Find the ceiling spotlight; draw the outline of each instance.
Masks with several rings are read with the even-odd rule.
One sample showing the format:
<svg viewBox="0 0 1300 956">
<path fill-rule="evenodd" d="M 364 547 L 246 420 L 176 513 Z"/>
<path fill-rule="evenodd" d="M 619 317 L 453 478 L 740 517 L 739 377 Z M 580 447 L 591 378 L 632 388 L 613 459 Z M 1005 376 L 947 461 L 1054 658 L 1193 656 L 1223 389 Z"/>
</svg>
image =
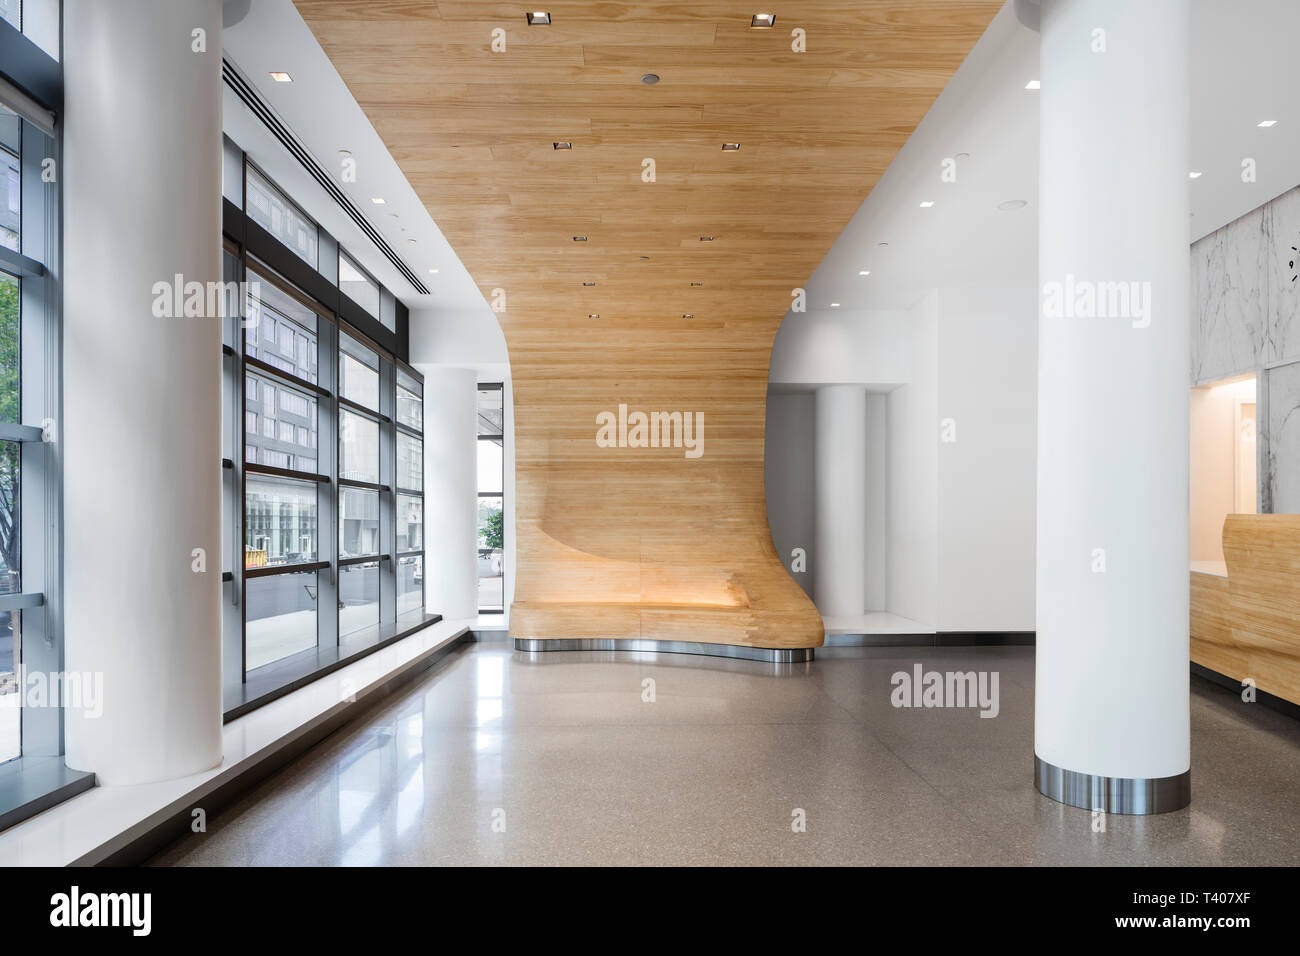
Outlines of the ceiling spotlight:
<svg viewBox="0 0 1300 956">
<path fill-rule="evenodd" d="M 958 160 L 964 160 L 970 158 L 970 154 L 966 152 L 957 152 L 954 158 Z"/>
<path fill-rule="evenodd" d="M 553 149 L 558 150 L 568 150 L 572 149 L 572 143 L 565 141 L 553 142 Z"/>
<path fill-rule="evenodd" d="M 886 241 L 882 241 L 877 243 L 877 247 L 884 248 L 889 246 L 889 243 Z"/>
<path fill-rule="evenodd" d="M 439 273 L 439 269 L 435 268 L 431 268 L 427 270 L 431 274 L 437 274 Z"/>
<path fill-rule="evenodd" d="M 1197 171 L 1188 172 L 1189 178 L 1194 180 L 1199 178 L 1203 175 L 1202 172 Z"/>
<path fill-rule="evenodd" d="M 371 202 L 376 205 L 384 205 L 387 201 L 381 197 L 372 197 Z"/>
<path fill-rule="evenodd" d="M 641 78 L 641 83 L 648 85 L 653 85 L 658 83 L 660 79 L 659 75 L 652 73 L 646 73 Z"/>
<path fill-rule="evenodd" d="M 840 303 L 836 302 L 829 303 L 831 308 L 836 308 L 840 307 Z"/>
<path fill-rule="evenodd" d="M 592 287 L 597 284 L 593 281 L 585 281 L 582 283 L 584 287 Z"/>
<path fill-rule="evenodd" d="M 769 29 L 773 27 L 775 22 L 775 14 L 767 13 L 761 13 L 752 15 L 751 22 L 751 29 Z"/>
<path fill-rule="evenodd" d="M 593 314 L 589 314 L 588 318 L 593 320 L 601 318 L 600 317 L 600 315 L 596 313 L 591 313 Z"/>
<path fill-rule="evenodd" d="M 870 275 L 870 270 L 860 270 L 858 274 L 860 276 L 866 276 Z"/>
<path fill-rule="evenodd" d="M 638 260 L 641 261 L 649 261 L 650 257 L 649 256 L 641 255 L 642 256 L 638 256 Z"/>
<path fill-rule="evenodd" d="M 1276 120 L 1265 120 L 1258 123 L 1258 127 L 1264 128 L 1268 128 L 1272 127 L 1276 125 L 1278 121 Z"/>
<path fill-rule="evenodd" d="M 551 25 L 551 18 L 549 12 L 539 11 L 537 12 L 530 12 L 526 13 L 528 25 Z"/>
<path fill-rule="evenodd" d="M 1010 211 L 1022 208 L 1027 205 L 1027 201 L 1020 199 L 1014 199 L 1001 202 L 997 207 L 1000 211 Z"/>
<path fill-rule="evenodd" d="M 407 242 L 411 244 L 415 244 L 417 243 L 417 239 L 413 238 L 408 238 Z"/>
<path fill-rule="evenodd" d="M 738 151 L 740 148 L 740 143 L 725 143 L 721 145 L 723 151 Z"/>
<path fill-rule="evenodd" d="M 699 241 L 705 242 L 709 242 L 714 241 L 714 236 L 710 235 L 708 236 L 700 236 Z"/>
<path fill-rule="evenodd" d="M 929 208 L 935 205 L 933 201 L 926 200 L 920 202 L 920 208 Z"/>
<path fill-rule="evenodd" d="M 1027 82 L 1024 89 L 1029 90 L 1038 90 L 1041 88 L 1041 84 L 1039 80 L 1035 79 Z"/>
<path fill-rule="evenodd" d="M 694 319 L 694 314 L 689 313 L 685 313 L 681 315 L 683 319 Z"/>
<path fill-rule="evenodd" d="M 286 72 L 272 71 L 269 75 L 275 82 L 282 83 L 289 83 L 293 82 L 291 75 Z"/>
<path fill-rule="evenodd" d="M 588 237 L 586 236 L 574 236 L 572 241 L 579 242 L 586 242 Z"/>
<path fill-rule="evenodd" d="M 693 287 L 702 287 L 705 283 L 697 281 L 693 281 L 689 284 Z"/>
<path fill-rule="evenodd" d="M 352 155 L 351 151 L 341 147 L 338 151 L 339 156 L 348 157 Z"/>
</svg>

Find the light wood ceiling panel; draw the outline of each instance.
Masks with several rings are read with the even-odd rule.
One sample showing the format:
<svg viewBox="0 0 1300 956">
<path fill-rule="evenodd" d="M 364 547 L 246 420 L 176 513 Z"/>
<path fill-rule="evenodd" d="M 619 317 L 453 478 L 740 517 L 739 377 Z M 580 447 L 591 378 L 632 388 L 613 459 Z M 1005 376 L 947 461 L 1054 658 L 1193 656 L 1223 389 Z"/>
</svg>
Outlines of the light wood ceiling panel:
<svg viewBox="0 0 1300 956">
<path fill-rule="evenodd" d="M 517 577 L 510 632 L 525 637 L 642 637 L 783 647 L 820 645 L 822 622 L 774 551 L 766 519 L 763 480 L 765 394 L 772 337 L 792 300 L 998 10 L 1002 0 L 817 0 L 785 5 L 547 0 L 551 26 L 527 27 L 524 6 L 478 0 L 296 0 L 297 7 L 487 299 L 503 288 L 515 408 Z M 704 454 L 688 459 L 681 448 L 598 448 L 595 417 L 622 404 L 633 410 L 704 413 Z M 750 29 L 755 12 L 776 12 L 774 29 Z M 806 52 L 793 52 L 791 30 L 806 31 Z M 506 52 L 491 50 L 496 28 L 505 29 Z M 655 161 L 655 182 L 641 180 L 645 158 Z M 655 86 L 639 82 L 651 71 L 662 78 Z"/>
</svg>

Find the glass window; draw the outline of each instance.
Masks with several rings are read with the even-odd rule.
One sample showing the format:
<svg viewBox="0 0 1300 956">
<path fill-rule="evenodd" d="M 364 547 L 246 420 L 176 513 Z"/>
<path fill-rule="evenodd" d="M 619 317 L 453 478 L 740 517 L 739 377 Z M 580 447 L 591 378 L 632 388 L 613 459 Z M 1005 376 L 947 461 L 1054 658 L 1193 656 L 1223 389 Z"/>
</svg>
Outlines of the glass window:
<svg viewBox="0 0 1300 956">
<path fill-rule="evenodd" d="M 245 667 L 249 671 L 317 646 L 317 573 L 313 571 L 281 574 L 250 578 L 246 583 Z"/>
<path fill-rule="evenodd" d="M 422 428 L 422 398 L 399 385 L 397 389 L 396 414 L 398 422 L 418 430 Z"/>
<path fill-rule="evenodd" d="M 21 513 L 20 502 L 21 446 L 14 441 L 0 442 L 0 594 L 15 594 L 21 592 Z"/>
<path fill-rule="evenodd" d="M 500 386 L 493 388 L 480 388 L 478 395 L 478 432 L 479 436 L 488 435 L 500 435 L 504 434 L 503 423 L 503 390 Z"/>
<path fill-rule="evenodd" d="M 415 610 L 423 606 L 423 557 L 417 555 L 400 558 L 397 565 L 397 611 L 399 615 Z"/>
<path fill-rule="evenodd" d="M 423 546 L 422 531 L 422 516 L 423 498 L 418 496 L 399 494 L 396 499 L 397 504 L 396 511 L 396 549 L 398 553 L 422 550 Z"/>
<path fill-rule="evenodd" d="M 251 218 L 313 267 L 318 268 L 318 248 L 319 236 L 316 224 L 310 219 L 277 188 L 250 165 L 246 170 L 246 212 Z"/>
<path fill-rule="evenodd" d="M 379 422 L 345 409 L 340 409 L 340 453 L 339 478 L 370 483 L 379 483 Z"/>
<path fill-rule="evenodd" d="M 20 362 L 21 348 L 21 284 L 19 279 L 0 271 L 0 422 L 19 424 L 21 420 L 20 396 L 21 392 Z"/>
<path fill-rule="evenodd" d="M 22 120 L 14 113 L 0 104 L 0 245 L 14 251 L 21 251 L 20 235 L 21 225 L 21 166 L 19 158 Z"/>
<path fill-rule="evenodd" d="M 339 536 L 339 557 L 344 558 L 380 554 L 379 491 L 344 487 L 340 491 Z"/>
<path fill-rule="evenodd" d="M 0 0 L 0 18 L 8 22 L 17 29 L 21 31 L 22 26 L 21 19 L 21 0 Z"/>
<path fill-rule="evenodd" d="M 245 477 L 245 567 L 250 568 L 291 564 L 309 563 L 317 560 L 317 488 L 313 482 L 250 474 Z"/>
<path fill-rule="evenodd" d="M 503 536 L 503 502 L 501 497 L 480 497 L 478 507 L 478 563 L 477 572 L 479 591 L 479 611 L 504 611 Z"/>
<path fill-rule="evenodd" d="M 481 493 L 502 493 L 503 468 L 502 440 L 481 438 L 477 443 L 477 456 L 478 488 Z"/>
<path fill-rule="evenodd" d="M 379 407 L 379 355 L 344 333 L 340 331 L 340 396 L 357 404 L 377 411 Z"/>
<path fill-rule="evenodd" d="M 246 432 L 246 440 L 252 453 L 246 456 L 246 462 L 312 473 L 316 471 L 316 457 L 317 403 L 314 397 L 257 374 L 249 374 L 249 380 L 255 387 L 250 388 L 246 402 L 246 412 L 260 412 L 262 416 L 261 435 L 252 430 Z"/>
<path fill-rule="evenodd" d="M 422 467 L 423 463 L 422 440 L 399 431 L 396 436 L 397 464 L 396 484 L 398 488 L 412 490 L 422 490 Z"/>
<path fill-rule="evenodd" d="M 379 624 L 379 562 L 373 562 L 346 566 L 339 569 L 339 637 Z"/>
<path fill-rule="evenodd" d="M 365 273 L 355 260 L 340 248 L 338 265 L 340 290 L 372 316 L 376 318 L 380 317 L 380 290 L 378 284 Z"/>
<path fill-rule="evenodd" d="M 319 321 L 317 315 L 263 276 L 249 269 L 247 273 L 248 291 L 246 307 L 249 321 L 245 341 L 245 353 L 300 379 L 316 384 L 318 380 L 316 342 Z"/>
<path fill-rule="evenodd" d="M 21 701 L 18 670 L 21 660 L 21 610 L 0 611 L 0 764 L 21 756 Z"/>
</svg>

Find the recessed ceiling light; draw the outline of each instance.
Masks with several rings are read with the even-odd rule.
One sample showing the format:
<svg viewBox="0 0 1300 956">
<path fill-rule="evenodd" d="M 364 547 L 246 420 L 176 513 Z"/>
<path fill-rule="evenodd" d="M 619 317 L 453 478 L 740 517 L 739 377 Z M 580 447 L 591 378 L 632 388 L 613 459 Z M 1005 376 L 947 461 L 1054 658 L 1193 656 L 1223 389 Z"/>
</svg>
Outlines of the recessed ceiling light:
<svg viewBox="0 0 1300 956">
<path fill-rule="evenodd" d="M 1203 175 L 1202 172 L 1197 171 L 1193 171 L 1188 174 L 1190 179 L 1199 179 Z"/>
<path fill-rule="evenodd" d="M 920 208 L 929 208 L 934 205 L 934 201 L 925 200 L 920 202 Z"/>
<path fill-rule="evenodd" d="M 773 27 L 775 22 L 775 14 L 767 13 L 760 13 L 752 15 L 751 22 L 751 28 L 756 29 L 768 29 Z"/>
<path fill-rule="evenodd" d="M 650 257 L 649 256 L 641 255 L 643 256 L 638 256 L 638 260 L 641 261 L 649 261 Z"/>
<path fill-rule="evenodd" d="M 686 313 L 682 314 L 682 319 L 693 319 L 695 314 L 690 313 Z"/>
<path fill-rule="evenodd" d="M 1010 211 L 1022 208 L 1027 205 L 1027 201 L 1020 199 L 1014 199 L 1001 202 L 997 207 L 1000 211 Z"/>
<path fill-rule="evenodd" d="M 572 149 L 572 143 L 567 141 L 558 141 L 553 143 L 553 148 L 556 150 L 568 150 Z"/>
<path fill-rule="evenodd" d="M 597 284 L 593 281 L 584 281 L 583 284 L 584 287 L 592 287 Z"/>
<path fill-rule="evenodd" d="M 740 143 L 725 143 L 721 145 L 723 151 L 738 151 L 740 148 Z"/>
<path fill-rule="evenodd" d="M 587 236 L 574 236 L 572 241 L 579 242 L 587 242 Z"/>
<path fill-rule="evenodd" d="M 870 270 L 860 270 L 858 274 L 860 276 L 866 276 L 870 275 Z"/>
<path fill-rule="evenodd" d="M 957 152 L 954 158 L 958 160 L 964 160 L 970 158 L 970 154 L 966 152 Z"/>
<path fill-rule="evenodd" d="M 293 82 L 291 75 L 286 72 L 272 71 L 269 75 L 275 82 L 284 83 L 289 83 Z"/>
<path fill-rule="evenodd" d="M 550 25 L 551 19 L 549 12 L 537 11 L 537 12 L 527 12 L 527 21 L 528 25 Z"/>
<path fill-rule="evenodd" d="M 408 243 L 413 244 L 417 243 L 417 239 L 413 238 L 408 238 Z"/>
<path fill-rule="evenodd" d="M 431 268 L 427 270 L 431 274 L 437 274 L 439 273 L 439 269 L 435 268 Z"/>
<path fill-rule="evenodd" d="M 840 307 L 840 303 L 836 302 L 829 303 L 831 308 L 836 308 Z"/>
<path fill-rule="evenodd" d="M 350 150 L 341 147 L 338 151 L 339 155 L 346 157 L 353 155 Z"/>
<path fill-rule="evenodd" d="M 652 73 L 646 73 L 641 78 L 641 83 L 648 85 L 653 85 L 658 83 L 660 79 L 659 75 Z"/>
<path fill-rule="evenodd" d="M 705 242 L 709 242 L 714 241 L 714 236 L 710 235 L 708 236 L 701 236 L 699 241 Z"/>
<path fill-rule="evenodd" d="M 381 197 L 372 197 L 371 202 L 377 205 L 384 205 L 387 201 Z"/>
<path fill-rule="evenodd" d="M 593 314 L 589 314 L 588 318 L 591 319 L 599 319 L 600 315 L 596 313 L 591 313 Z"/>
<path fill-rule="evenodd" d="M 1038 90 L 1041 88 L 1041 84 L 1039 80 L 1035 79 L 1027 82 L 1024 89 L 1029 90 Z"/>
<path fill-rule="evenodd" d="M 1258 123 L 1258 126 L 1262 128 L 1268 128 L 1276 125 L 1278 121 L 1276 120 L 1265 120 Z"/>
<path fill-rule="evenodd" d="M 697 281 L 693 281 L 689 284 L 693 287 L 702 287 L 705 283 Z"/>
<path fill-rule="evenodd" d="M 882 241 L 877 243 L 877 247 L 884 248 L 889 246 L 889 243 L 886 241 Z"/>
</svg>

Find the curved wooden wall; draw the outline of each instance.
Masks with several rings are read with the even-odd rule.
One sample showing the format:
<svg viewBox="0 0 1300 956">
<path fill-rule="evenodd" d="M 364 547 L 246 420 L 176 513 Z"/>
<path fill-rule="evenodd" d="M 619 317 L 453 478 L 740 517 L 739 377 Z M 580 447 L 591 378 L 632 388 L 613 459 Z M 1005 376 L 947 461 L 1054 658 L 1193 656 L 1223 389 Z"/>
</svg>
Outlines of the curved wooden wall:
<svg viewBox="0 0 1300 956">
<path fill-rule="evenodd" d="M 526 27 L 523 6 L 464 0 L 296 0 L 299 9 L 487 299 L 501 303 L 515 390 L 517 577 L 509 629 L 518 637 L 644 637 L 776 647 L 820 646 L 822 621 L 773 550 L 765 509 L 763 475 L 765 395 L 772 339 L 791 301 L 1000 7 L 1002 0 L 813 0 L 780 8 L 773 30 L 750 29 L 751 7 L 719 2 L 547 2 L 551 27 Z M 597 415 L 631 411 L 703 413 L 703 455 L 690 459 L 682 448 L 598 447 Z M 505 50 L 491 50 L 496 28 L 505 29 Z M 662 77 L 654 86 L 639 82 L 650 71 Z"/>
</svg>

